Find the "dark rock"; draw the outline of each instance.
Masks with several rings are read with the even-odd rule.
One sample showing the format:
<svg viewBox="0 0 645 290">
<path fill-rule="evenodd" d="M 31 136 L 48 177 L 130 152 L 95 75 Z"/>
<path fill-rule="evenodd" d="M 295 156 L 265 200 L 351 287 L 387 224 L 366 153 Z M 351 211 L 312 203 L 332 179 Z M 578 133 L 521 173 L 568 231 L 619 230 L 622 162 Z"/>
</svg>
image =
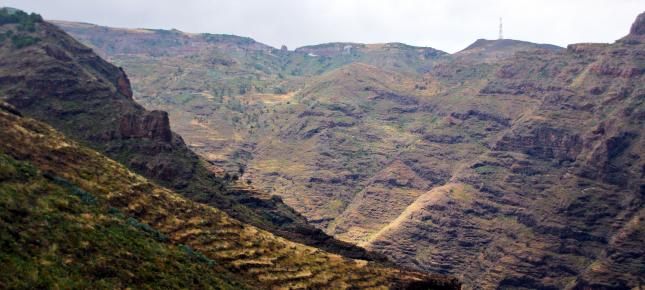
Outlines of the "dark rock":
<svg viewBox="0 0 645 290">
<path fill-rule="evenodd" d="M 632 25 L 630 29 L 630 34 L 633 35 L 645 35 L 645 12 L 637 16 L 637 17 L 635 21 Z"/>
<path fill-rule="evenodd" d="M 170 142 L 172 139 L 172 134 L 167 113 L 163 111 L 151 111 L 145 113 L 142 115 L 137 115 L 129 114 L 122 117 L 119 123 L 119 131 L 122 138 L 147 138 L 166 142 Z"/>
<path fill-rule="evenodd" d="M 123 95 L 131 99 L 133 95 L 129 79 L 128 78 L 124 71 L 120 66 L 119 68 L 119 72 L 120 72 L 117 77 L 117 91 Z"/>
<path fill-rule="evenodd" d="M 517 151 L 541 158 L 555 158 L 561 160 L 575 160 L 582 149 L 582 139 L 578 134 L 574 134 L 563 129 L 544 126 L 537 126 L 525 134 L 506 135 L 494 146 L 495 150 L 504 150 Z"/>
<path fill-rule="evenodd" d="M 464 137 L 460 135 L 439 135 L 427 134 L 423 136 L 424 139 L 430 142 L 449 144 L 453 144 L 460 143 L 464 140 Z"/>
</svg>

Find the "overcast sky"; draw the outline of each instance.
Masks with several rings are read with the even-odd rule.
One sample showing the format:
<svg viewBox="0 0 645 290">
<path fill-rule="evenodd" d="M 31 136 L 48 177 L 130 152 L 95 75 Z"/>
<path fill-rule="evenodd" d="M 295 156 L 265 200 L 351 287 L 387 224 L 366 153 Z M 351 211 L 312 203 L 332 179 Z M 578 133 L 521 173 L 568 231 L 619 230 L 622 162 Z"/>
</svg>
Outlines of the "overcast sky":
<svg viewBox="0 0 645 290">
<path fill-rule="evenodd" d="M 79 21 L 115 27 L 177 29 L 188 32 L 225 33 L 251 37 L 261 42 L 277 47 L 284 44 L 293 49 L 299 46 L 337 41 L 345 41 L 369 43 L 400 42 L 420 46 L 429 46 L 449 52 L 457 52 L 479 38 L 496 39 L 498 33 L 499 17 L 503 18 L 504 37 L 541 43 L 548 43 L 564 46 L 570 43 L 585 42 L 611 42 L 625 35 L 636 16 L 645 10 L 645 0 L 416 0 L 167 0 L 0 0 L 0 6 L 8 6 L 42 14 L 47 19 Z"/>
</svg>

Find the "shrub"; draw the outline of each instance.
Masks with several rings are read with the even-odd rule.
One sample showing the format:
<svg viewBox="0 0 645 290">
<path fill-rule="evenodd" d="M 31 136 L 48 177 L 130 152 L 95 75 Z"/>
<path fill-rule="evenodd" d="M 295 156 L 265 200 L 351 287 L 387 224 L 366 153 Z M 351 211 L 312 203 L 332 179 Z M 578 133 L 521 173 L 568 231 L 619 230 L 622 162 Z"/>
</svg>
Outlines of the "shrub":
<svg viewBox="0 0 645 290">
<path fill-rule="evenodd" d="M 16 49 L 20 49 L 34 44 L 40 41 L 40 39 L 36 37 L 32 37 L 32 36 L 17 34 L 19 35 L 12 35 L 11 40 L 13 45 Z"/>
<path fill-rule="evenodd" d="M 69 181 L 61 177 L 56 176 L 46 171 L 43 175 L 45 178 L 60 186 L 64 188 L 81 199 L 82 202 L 88 204 L 96 204 L 97 200 L 90 192 L 85 191 Z"/>
<path fill-rule="evenodd" d="M 152 227 L 147 224 L 139 222 L 136 218 L 129 217 L 126 221 L 129 225 L 147 234 L 153 238 L 159 241 L 163 241 L 164 242 L 169 241 L 169 238 Z"/>
<path fill-rule="evenodd" d="M 33 13 L 29 14 L 19 10 L 12 9 L 4 8 L 0 10 L 0 25 L 9 24 L 15 23 L 18 24 L 18 30 L 22 30 L 31 31 L 31 32 L 35 31 L 35 24 L 43 21 L 42 17 L 38 14 Z"/>
<path fill-rule="evenodd" d="M 283 88 L 279 87 L 277 87 L 273 89 L 275 95 L 276 94 L 285 94 L 286 92 Z"/>
<path fill-rule="evenodd" d="M 179 244 L 179 248 L 190 256 L 194 258 L 199 262 L 204 263 L 209 265 L 213 265 L 214 261 L 211 259 L 202 254 L 201 252 L 193 250 L 192 248 L 183 244 Z"/>
</svg>

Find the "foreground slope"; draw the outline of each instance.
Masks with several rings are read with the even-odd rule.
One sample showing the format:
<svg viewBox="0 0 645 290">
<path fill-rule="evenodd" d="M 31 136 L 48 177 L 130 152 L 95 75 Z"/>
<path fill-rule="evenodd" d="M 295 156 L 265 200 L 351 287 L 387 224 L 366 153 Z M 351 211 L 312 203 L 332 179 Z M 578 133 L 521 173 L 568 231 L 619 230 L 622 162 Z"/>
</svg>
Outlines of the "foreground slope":
<svg viewBox="0 0 645 290">
<path fill-rule="evenodd" d="M 103 60 L 90 49 L 79 43 L 57 27 L 44 21 L 38 16 L 33 17 L 12 13 L 3 8 L 0 12 L 0 41 L 0 98 L 14 105 L 22 112 L 52 125 L 66 134 L 104 153 L 139 173 L 192 199 L 218 207 L 240 220 L 271 231 L 279 235 L 355 258 L 383 260 L 382 256 L 376 255 L 348 243 L 338 241 L 309 225 L 303 217 L 278 199 L 245 187 L 240 187 L 207 164 L 188 148 L 180 136 L 171 131 L 168 115 L 162 111 L 148 111 L 134 101 L 129 79 L 123 70 Z"/>
<path fill-rule="evenodd" d="M 2 284 L 8 287 L 71 287 L 92 283 L 92 287 L 159 287 L 164 288 L 245 287 L 234 281 L 242 281 L 252 288 L 292 289 L 297 288 L 396 288 L 419 287 L 431 289 L 455 289 L 459 285 L 452 279 L 384 267 L 371 262 L 350 259 L 289 241 L 252 226 L 238 222 L 221 211 L 186 199 L 180 195 L 161 187 L 130 171 L 122 165 L 92 150 L 80 146 L 44 124 L 18 115 L 14 110 L 1 109 L 0 114 L 1 189 L 2 223 L 2 242 L 6 245 L 0 257 L 3 265 Z M 28 274 L 31 279 L 15 280 L 10 274 Z M 17 230 L 29 225 L 34 225 L 21 232 Z"/>
</svg>

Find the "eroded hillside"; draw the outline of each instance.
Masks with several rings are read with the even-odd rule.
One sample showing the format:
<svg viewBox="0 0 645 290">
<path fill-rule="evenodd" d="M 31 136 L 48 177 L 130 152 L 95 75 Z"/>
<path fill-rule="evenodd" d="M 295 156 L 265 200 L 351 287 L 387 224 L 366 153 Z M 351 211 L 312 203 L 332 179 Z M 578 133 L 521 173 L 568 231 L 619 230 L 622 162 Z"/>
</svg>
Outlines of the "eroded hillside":
<svg viewBox="0 0 645 290">
<path fill-rule="evenodd" d="M 312 62 L 345 59 L 335 65 L 301 74 L 267 73 L 284 83 L 272 92 L 247 91 L 225 92 L 220 99 L 215 94 L 203 93 L 203 85 L 148 80 L 169 78 L 165 70 L 149 69 L 132 77 L 142 88 L 134 97 L 148 107 L 170 109 L 171 122 L 185 135 L 189 145 L 214 163 L 229 160 L 247 167 L 241 179 L 280 197 L 321 228 L 342 239 L 363 245 L 411 267 L 457 275 L 473 288 L 539 288 L 550 289 L 600 287 L 623 289 L 637 286 L 644 273 L 643 244 L 643 140 L 645 64 L 643 35 L 645 16 L 639 15 L 628 36 L 612 44 L 577 44 L 562 48 L 510 40 L 478 41 L 460 53 L 417 61 L 412 69 L 387 63 L 410 64 L 410 54 L 385 51 L 406 46 L 336 43 L 296 49 Z M 87 35 L 102 38 L 97 28 L 62 27 L 132 71 L 153 67 L 158 59 L 122 52 L 111 52 Z M 176 80 L 198 80 L 219 89 L 222 78 L 201 72 L 188 79 L 176 74 Z M 349 58 L 354 48 L 377 51 L 384 63 L 360 57 Z M 187 89 L 192 97 L 176 92 L 166 96 L 156 93 L 167 87 Z M 169 57 L 179 65 L 190 57 Z M 205 67 L 203 60 L 189 66 Z M 228 70 L 214 67 L 216 74 Z"/>
</svg>

